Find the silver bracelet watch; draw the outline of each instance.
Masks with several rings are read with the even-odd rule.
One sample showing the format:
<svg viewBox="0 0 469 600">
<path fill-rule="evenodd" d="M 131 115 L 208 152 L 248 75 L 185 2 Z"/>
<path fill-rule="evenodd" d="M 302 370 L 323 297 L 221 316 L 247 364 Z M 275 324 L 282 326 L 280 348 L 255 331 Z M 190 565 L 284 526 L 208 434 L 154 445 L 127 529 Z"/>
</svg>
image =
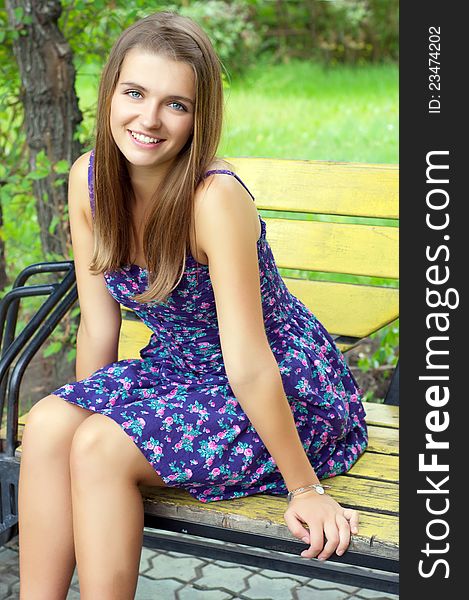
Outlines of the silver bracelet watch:
<svg viewBox="0 0 469 600">
<path fill-rule="evenodd" d="M 287 503 L 290 503 L 291 499 L 296 495 L 300 494 L 310 489 L 314 489 L 317 493 L 321 495 L 325 494 L 325 488 L 330 488 L 331 486 L 321 484 L 313 484 L 295 489 L 288 492 L 287 497 Z"/>
</svg>

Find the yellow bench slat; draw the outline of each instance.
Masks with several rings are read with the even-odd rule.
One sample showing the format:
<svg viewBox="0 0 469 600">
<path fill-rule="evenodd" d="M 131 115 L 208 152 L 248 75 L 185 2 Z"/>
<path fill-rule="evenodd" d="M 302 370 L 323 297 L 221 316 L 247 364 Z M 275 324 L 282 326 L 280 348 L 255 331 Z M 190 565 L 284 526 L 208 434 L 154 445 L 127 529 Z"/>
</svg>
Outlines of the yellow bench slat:
<svg viewBox="0 0 469 600">
<path fill-rule="evenodd" d="M 123 311 L 124 317 L 122 321 L 118 350 L 118 360 L 133 358 L 140 358 L 139 351 L 147 345 L 152 331 L 140 320 L 126 319 L 125 317 L 126 313 L 133 313 L 133 311 L 124 309 Z"/>
<path fill-rule="evenodd" d="M 256 198 L 256 206 L 262 209 L 356 216 L 365 216 L 381 218 L 398 218 L 399 214 L 398 190 L 399 184 L 399 170 L 397 165 L 379 164 L 344 163 L 255 158 L 227 158 Z"/>
<path fill-rule="evenodd" d="M 267 239 L 272 249 L 277 266 L 284 268 L 370 276 L 386 278 L 399 278 L 399 260 L 398 255 L 399 229 L 395 227 L 377 226 L 311 221 L 279 219 L 266 219 L 267 229 Z"/>
<path fill-rule="evenodd" d="M 173 488 L 161 488 L 141 486 L 145 512 L 155 516 L 186 521 L 197 524 L 214 526 L 282 539 L 296 541 L 286 526 L 283 515 L 286 508 L 285 496 L 254 495 L 244 498 L 206 503 L 201 503 L 184 490 Z M 368 554 L 398 559 L 398 517 L 391 515 L 361 511 L 359 535 L 353 536 L 351 549 Z M 302 550 L 304 546 L 299 542 L 299 546 Z M 332 495 L 336 497 L 335 490 Z"/>
<path fill-rule="evenodd" d="M 331 489 L 327 491 L 341 504 L 362 510 L 363 509 L 374 511 L 398 514 L 399 510 L 398 494 L 399 490 L 399 486 L 395 483 L 380 481 L 358 477 L 352 477 L 344 475 L 340 475 L 335 477 L 323 480 L 325 484 L 330 485 Z"/>
<path fill-rule="evenodd" d="M 285 283 L 291 293 L 307 306 L 331 334 L 363 338 L 378 330 L 396 319 L 399 314 L 399 289 L 363 285 L 285 278 Z"/>
<path fill-rule="evenodd" d="M 368 450 L 363 454 L 346 474 L 355 477 L 360 477 L 371 478 L 394 483 L 399 483 L 399 457 L 395 455 L 381 454 L 372 452 Z"/>
<path fill-rule="evenodd" d="M 368 451 L 371 451 L 384 454 L 399 455 L 399 431 L 400 430 L 382 427 L 377 427 L 372 425 L 368 427 L 368 432 L 369 438 Z"/>
<path fill-rule="evenodd" d="M 399 406 L 394 406 L 368 402 L 362 402 L 366 413 L 366 421 L 368 425 L 374 425 L 399 429 Z"/>
</svg>

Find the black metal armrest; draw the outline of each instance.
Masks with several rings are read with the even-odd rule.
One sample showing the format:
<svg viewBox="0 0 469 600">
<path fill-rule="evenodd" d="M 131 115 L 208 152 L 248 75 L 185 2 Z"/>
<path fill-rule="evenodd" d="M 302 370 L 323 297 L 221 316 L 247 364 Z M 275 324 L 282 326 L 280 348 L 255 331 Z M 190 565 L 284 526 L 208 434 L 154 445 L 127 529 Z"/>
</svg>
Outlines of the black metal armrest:
<svg viewBox="0 0 469 600">
<path fill-rule="evenodd" d="M 19 461 L 15 457 L 15 450 L 18 445 L 19 390 L 23 375 L 28 365 L 40 347 L 78 298 L 74 266 L 73 261 L 35 263 L 27 267 L 18 275 L 11 289 L 0 302 L 0 431 L 2 427 L 3 414 L 6 406 L 6 437 L 0 441 L 0 545 L 8 541 L 10 533 L 17 523 L 17 495 L 19 471 Z M 32 318 L 15 339 L 15 335 L 21 298 L 32 296 L 47 296 Z M 57 283 L 34 285 L 26 285 L 27 280 L 33 275 L 40 273 L 55 273 L 65 272 L 65 276 Z"/>
</svg>

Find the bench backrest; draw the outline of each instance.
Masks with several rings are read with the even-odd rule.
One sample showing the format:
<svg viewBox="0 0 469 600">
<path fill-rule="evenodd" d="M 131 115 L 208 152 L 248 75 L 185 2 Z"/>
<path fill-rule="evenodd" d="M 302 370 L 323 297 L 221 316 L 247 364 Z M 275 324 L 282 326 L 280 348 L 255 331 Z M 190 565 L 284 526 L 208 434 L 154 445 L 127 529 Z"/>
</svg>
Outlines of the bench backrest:
<svg viewBox="0 0 469 600">
<path fill-rule="evenodd" d="M 254 158 L 229 158 L 228 160 L 256 198 L 256 207 L 267 224 L 267 237 L 281 274 L 290 291 L 312 311 L 336 340 L 339 347 L 344 351 L 355 345 L 358 341 L 398 318 L 398 167 L 394 165 L 365 164 Z M 146 345 L 150 332 L 144 324 L 131 318 L 124 318 L 119 349 L 119 359 L 137 357 L 139 349 Z"/>
</svg>

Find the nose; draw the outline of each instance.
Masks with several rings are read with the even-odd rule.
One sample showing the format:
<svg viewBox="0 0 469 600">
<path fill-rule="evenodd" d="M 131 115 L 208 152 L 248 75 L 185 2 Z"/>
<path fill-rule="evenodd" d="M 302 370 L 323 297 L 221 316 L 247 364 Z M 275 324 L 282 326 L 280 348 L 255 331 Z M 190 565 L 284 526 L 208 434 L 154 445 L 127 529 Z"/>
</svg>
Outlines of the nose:
<svg viewBox="0 0 469 600">
<path fill-rule="evenodd" d="M 160 107 L 156 101 L 152 102 L 148 101 L 142 109 L 141 118 L 142 129 L 143 128 L 147 130 L 152 129 L 159 129 L 162 123 Z"/>
</svg>

